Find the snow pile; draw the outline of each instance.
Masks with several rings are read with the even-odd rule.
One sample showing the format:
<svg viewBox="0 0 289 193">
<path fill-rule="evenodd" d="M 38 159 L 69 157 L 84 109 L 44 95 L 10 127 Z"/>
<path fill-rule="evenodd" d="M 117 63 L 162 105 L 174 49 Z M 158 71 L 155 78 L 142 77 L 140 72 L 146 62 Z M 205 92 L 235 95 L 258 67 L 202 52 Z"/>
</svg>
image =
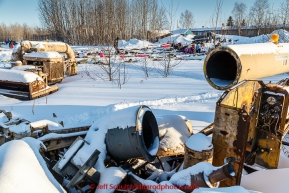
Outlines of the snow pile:
<svg viewBox="0 0 289 193">
<path fill-rule="evenodd" d="M 204 175 L 209 176 L 213 171 L 218 169 L 220 167 L 215 167 L 210 164 L 211 163 L 205 162 L 201 162 L 184 170 L 178 171 L 177 173 L 173 174 L 169 181 L 173 184 L 179 186 L 190 186 L 191 184 L 191 176 L 194 175 L 204 172 Z"/>
<path fill-rule="evenodd" d="M 161 139 L 159 149 L 159 151 L 165 151 L 162 154 L 166 152 L 169 154 L 170 152 L 174 152 L 174 155 L 179 154 L 184 154 L 184 144 L 187 139 L 191 136 L 191 134 L 185 121 L 189 121 L 184 117 L 179 115 L 161 115 L 163 116 L 158 116 L 156 117 L 159 129 L 159 136 Z"/>
<path fill-rule="evenodd" d="M 278 34 L 279 36 L 279 43 L 289 43 L 289 32 L 285 30 L 281 29 L 280 30 L 276 30 L 271 33 L 270 35 L 274 34 Z"/>
<path fill-rule="evenodd" d="M 30 193 L 36 193 L 40 192 L 45 193 L 54 193 L 65 192 L 62 188 L 56 181 L 48 170 L 44 160 L 41 157 L 41 156 L 37 150 L 39 151 L 39 147 L 40 141 L 31 138 L 27 138 L 26 141 L 20 140 L 14 140 L 6 143 L 0 146 L 0 187 L 1 193 L 21 192 Z"/>
<path fill-rule="evenodd" d="M 26 58 L 28 57 L 41 58 L 62 58 L 62 57 L 58 52 L 52 51 L 48 51 L 46 52 L 37 52 L 27 53 L 22 57 Z"/>
<path fill-rule="evenodd" d="M 9 61 L 11 57 L 12 53 L 12 50 L 6 49 L 1 49 L 0 47 L 0 61 Z"/>
<path fill-rule="evenodd" d="M 42 43 L 39 43 L 35 45 L 30 48 L 34 48 L 39 49 L 37 48 L 42 49 L 44 50 L 45 48 Z"/>
<path fill-rule="evenodd" d="M 25 65 L 21 66 L 15 66 L 10 69 L 13 70 L 21 70 L 19 71 L 33 70 L 35 69 L 35 66 L 33 65 Z"/>
<path fill-rule="evenodd" d="M 153 44 L 151 44 L 151 43 L 145 40 L 144 41 L 136 39 L 130 39 L 129 41 L 121 40 L 119 40 L 118 45 L 120 49 L 127 49 L 125 50 L 136 49 L 146 48 L 148 47 Z"/>
<path fill-rule="evenodd" d="M 36 74 L 31 72 L 27 72 L 15 70 L 0 69 L 0 77 L 2 81 L 18 82 L 27 83 L 33 82 L 37 80 L 44 82 L 43 79 Z"/>
<path fill-rule="evenodd" d="M 204 150 L 210 150 L 214 147 L 213 146 L 210 139 L 208 137 L 201 133 L 198 133 L 193 135 L 186 141 L 185 146 L 192 150 L 194 150 L 200 152 L 202 152 Z"/>
<path fill-rule="evenodd" d="M 289 168 L 284 168 L 282 169 L 272 169 L 257 171 L 247 175 L 242 176 L 241 182 L 241 186 L 247 189 L 258 191 L 265 193 L 283 193 L 288 192 L 289 188 L 288 179 Z"/>
<path fill-rule="evenodd" d="M 37 128 L 46 127 L 47 125 L 48 129 L 49 130 L 56 130 L 63 129 L 63 126 L 58 123 L 54 122 L 50 120 L 38 120 L 40 121 L 36 121 L 29 124 L 34 128 Z"/>
<path fill-rule="evenodd" d="M 183 35 L 179 34 L 173 34 L 175 35 L 171 35 L 167 37 L 160 39 L 158 43 L 162 44 L 170 42 L 171 43 L 181 43 L 182 45 L 186 45 L 191 44 L 193 40 L 192 39 L 193 36 L 192 35 L 185 37 Z"/>
<path fill-rule="evenodd" d="M 97 193 L 111 193 L 115 191 L 115 188 L 116 190 L 118 186 L 125 177 L 127 174 L 128 173 L 121 168 L 119 167 L 110 167 L 104 169 L 106 170 L 102 171 L 100 180 L 98 186 Z M 108 187 L 104 186 L 106 185 L 110 185 Z M 105 188 L 101 188 L 101 186 L 103 187 Z"/>
<path fill-rule="evenodd" d="M 22 123 L 9 126 L 9 130 L 13 133 L 18 134 L 23 134 L 25 133 L 30 134 L 30 124 L 27 122 L 22 122 Z"/>
<path fill-rule="evenodd" d="M 245 190 L 243 187 L 239 186 L 231 186 L 233 187 L 223 188 L 200 188 L 196 189 L 191 193 L 254 193 L 251 191 Z M 257 193 L 256 191 L 255 193 Z"/>
</svg>

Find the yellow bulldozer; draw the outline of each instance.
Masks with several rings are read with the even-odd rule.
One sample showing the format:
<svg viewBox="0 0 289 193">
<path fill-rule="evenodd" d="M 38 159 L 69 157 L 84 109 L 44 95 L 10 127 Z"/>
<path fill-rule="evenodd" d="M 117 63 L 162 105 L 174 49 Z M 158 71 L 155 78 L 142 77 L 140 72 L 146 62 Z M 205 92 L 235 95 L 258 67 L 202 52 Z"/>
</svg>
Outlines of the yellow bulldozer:
<svg viewBox="0 0 289 193">
<path fill-rule="evenodd" d="M 77 64 L 73 50 L 68 44 L 61 42 L 51 42 L 29 41 L 21 41 L 19 46 L 15 47 L 12 54 L 11 63 L 12 69 L 0 69 L 0 94 L 15 98 L 26 100 L 29 100 L 44 96 L 57 91 L 59 87 L 54 83 L 60 83 L 64 79 L 65 75 L 69 76 L 77 74 Z"/>
</svg>

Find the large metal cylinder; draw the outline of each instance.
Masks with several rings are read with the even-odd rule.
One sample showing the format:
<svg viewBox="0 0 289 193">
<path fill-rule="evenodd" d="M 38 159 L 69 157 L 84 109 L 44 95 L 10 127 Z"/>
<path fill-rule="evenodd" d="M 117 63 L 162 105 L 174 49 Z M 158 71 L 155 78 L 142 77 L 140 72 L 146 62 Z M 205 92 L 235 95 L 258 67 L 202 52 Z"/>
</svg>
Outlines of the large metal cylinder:
<svg viewBox="0 0 289 193">
<path fill-rule="evenodd" d="M 208 83 L 214 88 L 220 90 L 224 90 L 229 88 L 246 79 L 257 79 L 269 76 L 271 76 L 287 72 L 289 72 L 289 43 L 283 43 L 277 44 L 270 42 L 267 43 L 241 44 L 224 46 L 218 47 L 211 51 L 207 56 L 204 62 L 204 67 L 203 69 L 205 77 Z"/>
<path fill-rule="evenodd" d="M 155 117 L 150 108 L 146 106 L 140 106 L 137 110 L 134 108 L 131 109 L 131 115 L 126 115 L 135 117 L 135 125 L 123 128 L 118 126 L 111 129 L 108 129 L 105 140 L 107 152 L 113 158 L 117 160 L 127 160 L 127 159 L 143 157 L 149 162 L 153 161 L 156 157 L 157 152 L 159 148 L 159 134 L 158 125 Z"/>
</svg>

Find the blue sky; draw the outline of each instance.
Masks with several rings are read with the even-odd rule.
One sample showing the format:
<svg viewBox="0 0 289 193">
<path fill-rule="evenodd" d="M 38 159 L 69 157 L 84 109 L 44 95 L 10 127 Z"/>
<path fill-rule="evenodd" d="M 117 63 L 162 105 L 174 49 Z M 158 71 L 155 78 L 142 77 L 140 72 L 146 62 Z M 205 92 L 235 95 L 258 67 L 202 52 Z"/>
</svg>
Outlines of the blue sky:
<svg viewBox="0 0 289 193">
<path fill-rule="evenodd" d="M 30 25 L 41 25 L 39 20 L 37 6 L 38 0 L 0 0 L 0 23 L 4 22 L 4 23 L 8 24 L 17 22 L 21 24 L 26 23 Z M 190 11 L 194 14 L 195 22 L 194 27 L 200 27 L 204 26 L 207 27 L 211 27 L 211 16 L 212 16 L 216 6 L 216 0 L 158 0 L 162 1 L 166 8 L 172 5 L 176 9 L 177 8 L 175 19 L 175 24 L 179 20 L 181 12 L 185 11 L 186 9 Z M 224 0 L 222 8 L 222 12 L 221 19 L 225 22 L 231 14 L 235 1 L 236 0 Z M 274 6 L 274 10 L 275 9 L 279 8 L 280 3 L 286 0 L 269 0 L 271 6 Z M 238 2 L 242 2 L 247 5 L 247 10 L 254 4 L 255 0 L 238 0 Z"/>
</svg>

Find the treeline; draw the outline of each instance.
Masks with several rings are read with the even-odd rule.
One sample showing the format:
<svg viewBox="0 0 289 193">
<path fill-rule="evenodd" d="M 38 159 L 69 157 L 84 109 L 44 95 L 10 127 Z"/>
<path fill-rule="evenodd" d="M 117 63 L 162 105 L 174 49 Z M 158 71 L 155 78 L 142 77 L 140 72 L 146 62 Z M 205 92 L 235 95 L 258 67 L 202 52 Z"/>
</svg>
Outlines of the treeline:
<svg viewBox="0 0 289 193">
<path fill-rule="evenodd" d="M 21 25 L 17 23 L 15 24 L 11 24 L 7 25 L 3 23 L 1 24 L 0 25 L 0 42 L 7 41 L 9 37 L 12 40 L 18 41 L 23 39 L 36 40 L 41 40 L 40 36 L 39 35 L 43 34 L 43 35 L 47 34 L 46 30 L 38 27 L 30 26 L 26 24 L 23 24 Z"/>
<path fill-rule="evenodd" d="M 154 38 L 154 31 L 165 29 L 167 24 L 166 14 L 164 8 L 158 4 L 158 0 L 40 0 L 38 5 L 41 22 L 52 37 L 50 38 L 70 43 L 74 45 L 93 45 L 111 43 L 117 38 L 121 39 L 140 38 L 138 39 Z"/>
</svg>

